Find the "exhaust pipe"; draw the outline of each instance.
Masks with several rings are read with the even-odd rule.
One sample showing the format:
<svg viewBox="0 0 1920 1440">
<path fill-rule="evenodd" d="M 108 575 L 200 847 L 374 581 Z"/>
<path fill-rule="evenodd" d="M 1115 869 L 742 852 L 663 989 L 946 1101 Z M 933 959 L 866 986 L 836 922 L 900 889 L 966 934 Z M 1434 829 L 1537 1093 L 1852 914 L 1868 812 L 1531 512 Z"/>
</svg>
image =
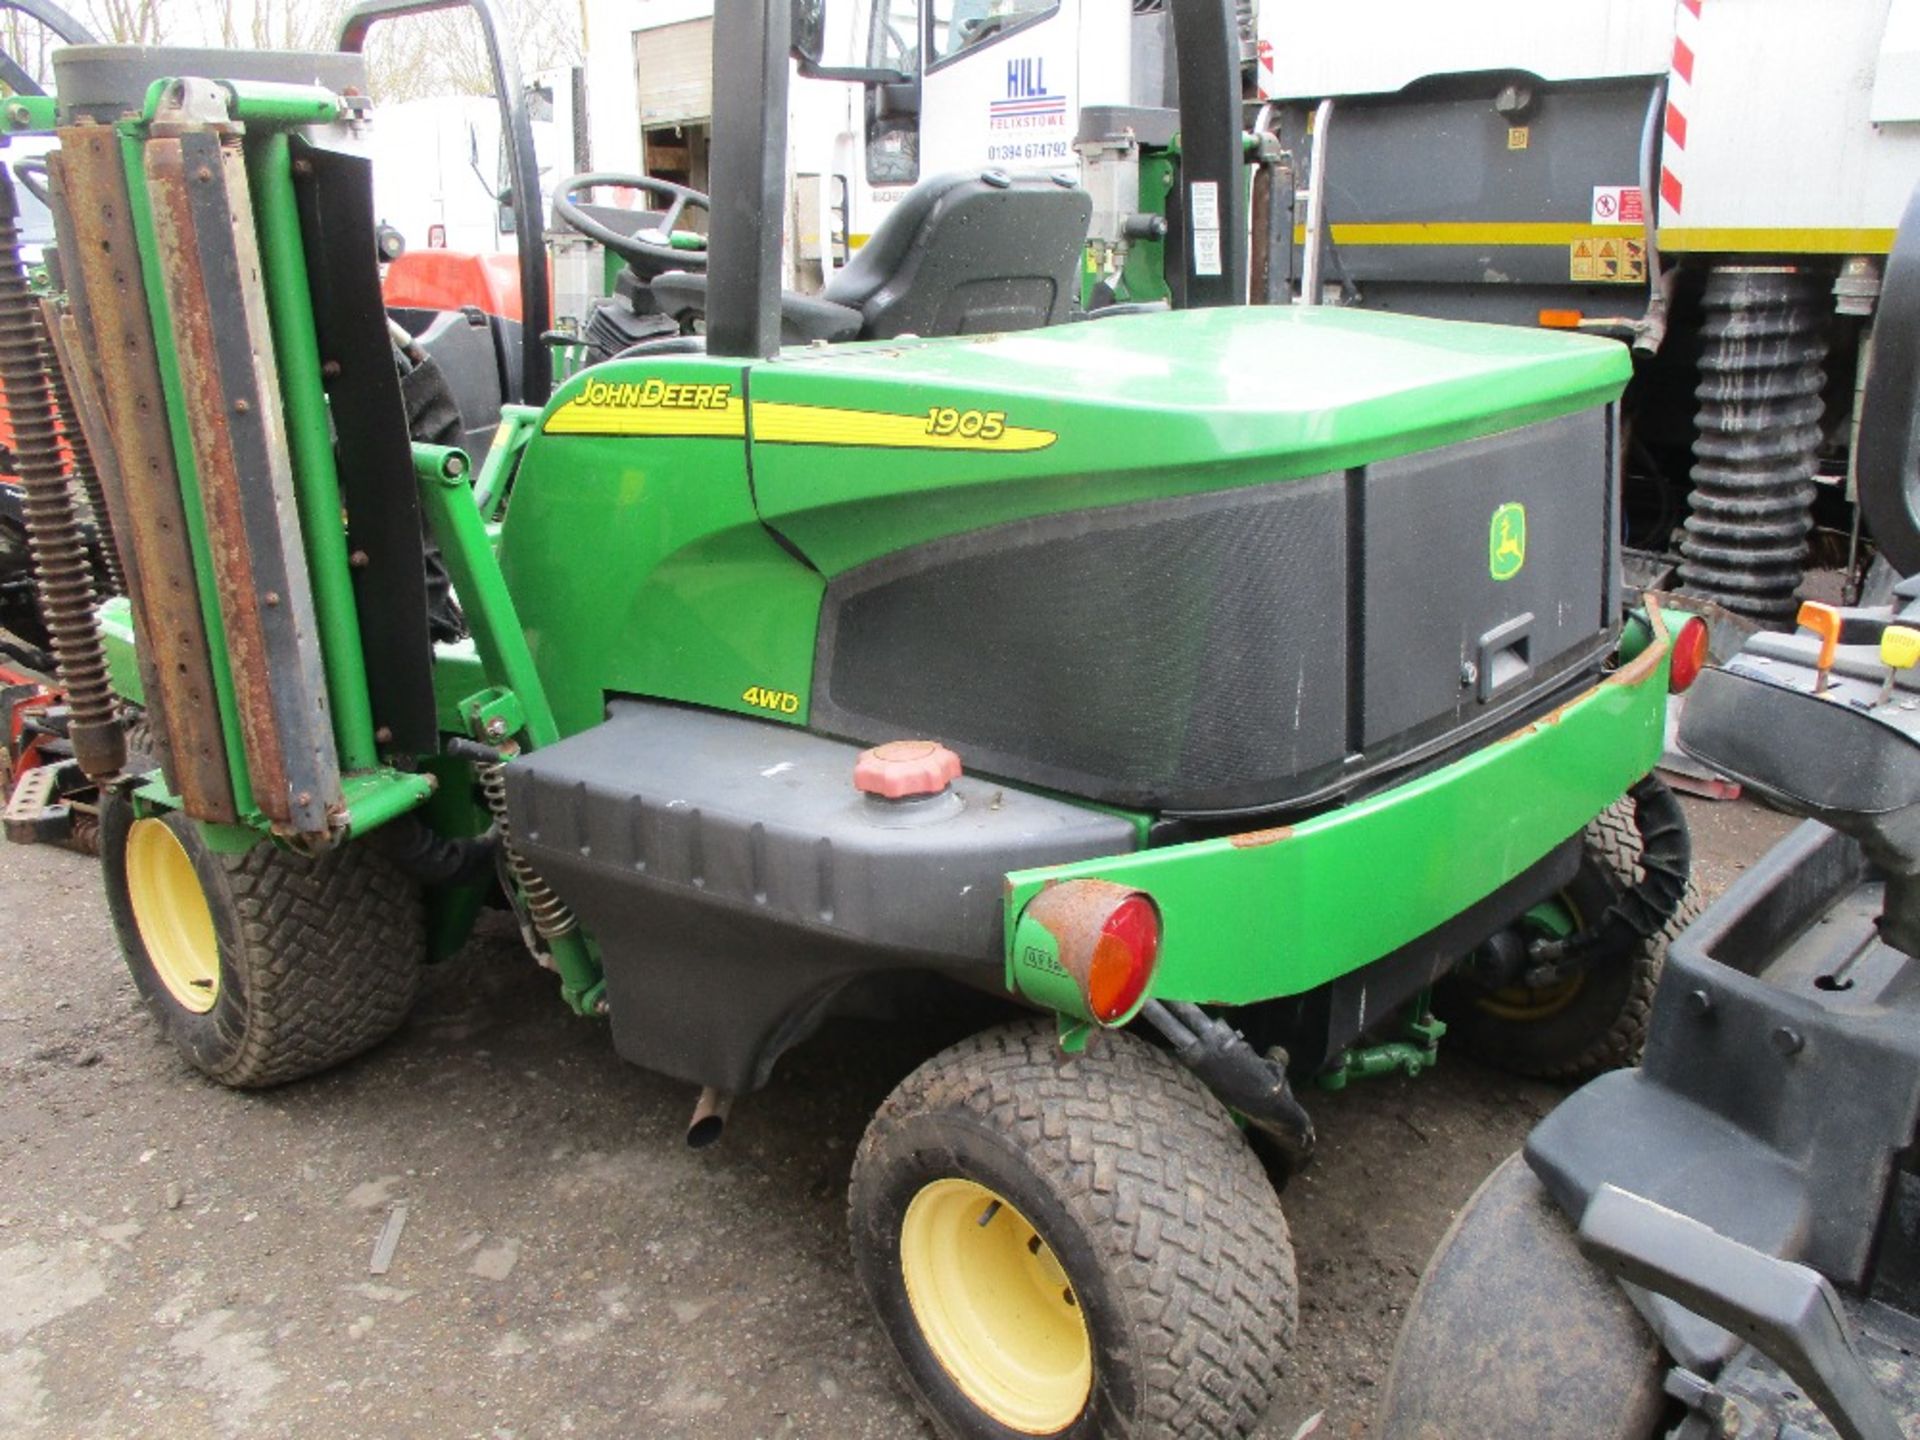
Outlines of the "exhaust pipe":
<svg viewBox="0 0 1920 1440">
<path fill-rule="evenodd" d="M 734 1097 L 708 1085 L 701 1092 L 687 1131 L 686 1142 L 689 1148 L 697 1150 L 708 1148 L 720 1140 L 732 1107 Z"/>
</svg>

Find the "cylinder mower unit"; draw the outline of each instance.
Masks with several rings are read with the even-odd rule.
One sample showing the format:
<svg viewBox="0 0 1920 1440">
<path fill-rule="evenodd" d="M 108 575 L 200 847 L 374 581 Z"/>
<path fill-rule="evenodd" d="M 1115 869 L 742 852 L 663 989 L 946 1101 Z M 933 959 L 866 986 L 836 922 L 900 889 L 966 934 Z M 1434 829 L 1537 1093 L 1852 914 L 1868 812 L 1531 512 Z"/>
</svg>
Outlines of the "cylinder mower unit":
<svg viewBox="0 0 1920 1440">
<path fill-rule="evenodd" d="M 119 517 L 138 652 L 137 698 L 147 708 L 170 802 L 208 824 L 250 823 L 309 847 L 325 847 L 422 801 L 431 780 L 382 765 L 380 748 L 431 752 L 435 747 L 419 544 L 389 538 L 420 531 L 405 429 L 373 443 L 381 389 L 393 391 L 391 348 L 382 314 L 335 275 L 327 242 L 345 243 L 358 206 L 327 203 L 342 176 L 365 185 L 364 162 L 313 153 L 298 127 L 347 129 L 361 73 L 354 58 L 241 55 L 219 61 L 223 82 L 178 79 L 226 52 L 127 52 L 79 47 L 59 53 L 60 147 L 50 163 L 62 201 L 58 216 L 82 387 L 100 398 L 94 449 L 105 456 L 106 505 Z M 322 381 L 336 402 L 337 453 Z M 66 204 L 74 194 L 118 203 Z M 355 402 L 373 380 L 374 401 Z"/>
<path fill-rule="evenodd" d="M 868 249 L 859 287 L 808 308 L 778 290 L 789 12 L 745 0 L 716 12 L 715 192 L 705 274 L 655 277 L 704 305 L 704 332 L 640 343 L 564 379 L 539 409 L 511 407 L 477 470 L 433 357 L 382 311 L 358 57 L 77 47 L 60 52 L 54 184 L 72 375 L 130 592 L 99 612 L 114 686 L 149 712 L 160 769 L 113 783 L 100 819 L 109 904 L 136 983 L 183 1056 L 226 1085 L 274 1085 L 360 1052 L 400 1024 L 426 958 L 448 952 L 490 895 L 505 892 L 533 954 L 625 1057 L 701 1088 L 698 1139 L 831 1014 L 908 1017 L 979 994 L 1041 1013 L 963 1041 L 904 1081 L 863 1142 L 852 1186 L 855 1261 L 923 1402 L 956 1433 L 1123 1434 L 1205 1397 L 1193 1435 L 1244 1435 L 1266 1402 L 1296 1311 L 1284 1220 L 1249 1140 L 1283 1171 L 1307 1162 L 1314 1129 L 1291 1086 L 1431 1063 L 1439 1004 L 1463 1006 L 1476 1044 L 1528 1034 L 1519 1068 L 1563 1074 L 1631 1059 L 1643 992 L 1683 903 L 1668 812 L 1650 787 L 1678 645 L 1657 605 L 1628 616 L 1618 570 L 1618 406 L 1631 366 L 1613 341 L 1239 301 L 1242 156 L 1232 8 L 1181 7 L 1183 145 L 1180 254 L 1227 256 L 1169 288 L 1183 308 L 1069 323 L 1089 198 L 1051 176 L 935 176 Z M 1538 968 L 1480 981 L 1460 960 L 1517 925 Z M 877 339 L 781 347 L 782 324 L 808 315 Z M 1041 260 L 977 233 L 993 215 L 1032 218 Z M 1222 1256 L 1237 1285 L 1215 1298 L 1191 1256 Z"/>
</svg>

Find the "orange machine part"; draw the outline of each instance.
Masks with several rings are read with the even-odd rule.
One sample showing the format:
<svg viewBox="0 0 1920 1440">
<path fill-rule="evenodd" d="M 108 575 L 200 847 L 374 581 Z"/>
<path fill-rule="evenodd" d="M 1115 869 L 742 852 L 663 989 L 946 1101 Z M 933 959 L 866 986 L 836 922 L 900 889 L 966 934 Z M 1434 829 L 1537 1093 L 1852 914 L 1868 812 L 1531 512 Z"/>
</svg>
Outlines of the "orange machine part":
<svg viewBox="0 0 1920 1440">
<path fill-rule="evenodd" d="M 515 321 L 522 320 L 518 259 L 514 253 L 477 253 L 428 248 L 410 249 L 389 263 L 383 288 L 386 306 L 445 311 L 473 305 L 487 314 Z"/>
</svg>

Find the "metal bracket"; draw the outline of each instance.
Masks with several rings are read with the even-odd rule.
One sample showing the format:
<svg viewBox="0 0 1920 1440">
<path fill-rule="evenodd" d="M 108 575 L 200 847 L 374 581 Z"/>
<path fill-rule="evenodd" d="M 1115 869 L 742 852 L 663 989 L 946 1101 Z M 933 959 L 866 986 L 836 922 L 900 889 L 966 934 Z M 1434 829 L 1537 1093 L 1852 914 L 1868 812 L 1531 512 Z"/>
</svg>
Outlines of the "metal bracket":
<svg viewBox="0 0 1920 1440">
<path fill-rule="evenodd" d="M 1437 1063 L 1439 1043 L 1446 1033 L 1447 1025 L 1432 1014 L 1427 994 L 1423 993 L 1415 1003 L 1414 1013 L 1403 1026 L 1403 1038 L 1372 1045 L 1355 1047 L 1343 1052 L 1334 1068 L 1315 1078 L 1318 1088 L 1330 1091 L 1342 1090 L 1352 1080 L 1373 1078 L 1398 1072 L 1414 1079 Z"/>
<path fill-rule="evenodd" d="M 518 697 L 512 690 L 504 687 L 492 687 L 460 700 L 458 709 L 470 737 L 487 744 L 497 745 L 521 733 L 526 727 L 526 715 Z"/>
<path fill-rule="evenodd" d="M 1082 1020 L 1056 1012 L 1058 1028 L 1058 1043 L 1063 1054 L 1073 1055 L 1084 1052 L 1095 1027 L 1090 1021 Z"/>
<path fill-rule="evenodd" d="M 230 129 L 234 123 L 228 90 L 212 80 L 184 77 L 155 81 L 148 91 L 145 109 L 150 124 L 169 132 L 181 128 L 199 128 Z"/>
<path fill-rule="evenodd" d="M 26 771 L 15 786 L 3 812 L 4 833 L 7 840 L 23 844 L 58 842 L 69 838 L 73 829 L 73 813 L 63 799 L 71 787 L 69 781 L 85 782 L 75 761 L 68 760 L 53 764 L 39 765 Z"/>
</svg>

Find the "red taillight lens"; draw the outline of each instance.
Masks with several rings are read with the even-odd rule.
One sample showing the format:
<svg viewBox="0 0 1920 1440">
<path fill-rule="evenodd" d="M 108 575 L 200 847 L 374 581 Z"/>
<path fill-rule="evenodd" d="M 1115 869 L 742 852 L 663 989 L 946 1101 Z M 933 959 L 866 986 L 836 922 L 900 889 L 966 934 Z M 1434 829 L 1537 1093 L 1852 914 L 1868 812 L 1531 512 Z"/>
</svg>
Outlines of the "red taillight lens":
<svg viewBox="0 0 1920 1440">
<path fill-rule="evenodd" d="M 1097 1021 L 1110 1024 L 1127 1016 L 1139 1003 L 1153 977 L 1162 936 L 1158 910 L 1147 896 L 1135 893 L 1119 903 L 1106 918 L 1097 936 L 1088 970 L 1086 993 L 1088 1007 Z"/>
<path fill-rule="evenodd" d="M 1688 689 L 1708 663 L 1708 631 L 1705 621 L 1697 616 L 1687 618 L 1673 638 L 1670 668 L 1670 692 L 1678 694 Z"/>
</svg>

